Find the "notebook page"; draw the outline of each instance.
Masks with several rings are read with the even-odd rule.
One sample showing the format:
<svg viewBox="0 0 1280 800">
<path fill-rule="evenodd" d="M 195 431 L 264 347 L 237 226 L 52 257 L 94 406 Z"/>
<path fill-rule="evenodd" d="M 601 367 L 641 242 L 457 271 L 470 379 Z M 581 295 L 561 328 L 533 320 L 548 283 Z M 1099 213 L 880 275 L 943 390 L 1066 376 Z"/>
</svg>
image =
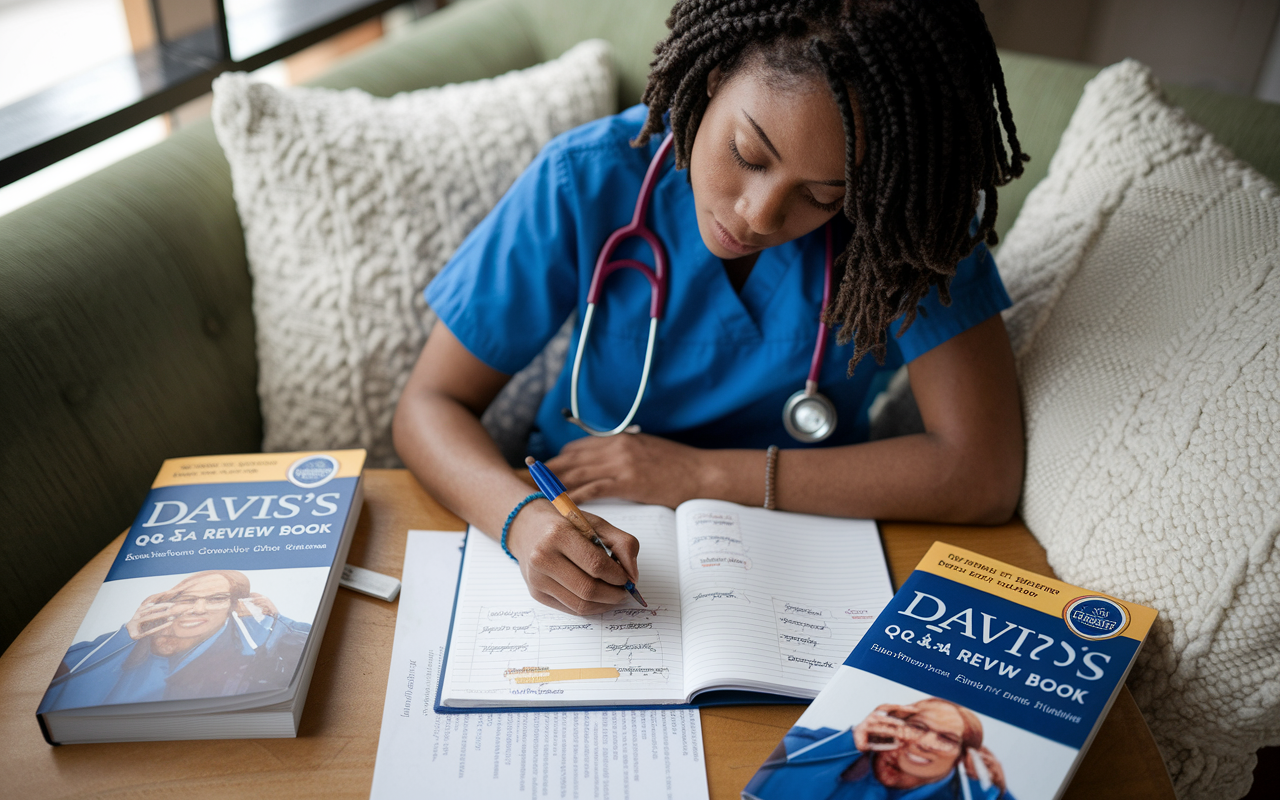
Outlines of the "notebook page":
<svg viewBox="0 0 1280 800">
<path fill-rule="evenodd" d="M 637 537 L 640 543 L 638 588 L 650 605 L 646 610 L 630 599 L 615 609 L 597 616 L 575 617 L 544 606 L 530 596 L 517 564 L 502 551 L 499 544 L 475 529 L 469 530 L 441 703 L 450 707 L 506 707 L 530 704 L 553 706 L 611 705 L 683 702 L 684 694 L 674 512 L 661 506 L 619 505 L 587 505 L 583 507 Z"/>
<path fill-rule="evenodd" d="M 721 501 L 695 500 L 679 506 L 678 519 L 686 675 L 691 692 L 713 687 L 755 689 L 802 697 L 816 696 L 893 595 L 875 522 L 770 511 Z"/>
</svg>

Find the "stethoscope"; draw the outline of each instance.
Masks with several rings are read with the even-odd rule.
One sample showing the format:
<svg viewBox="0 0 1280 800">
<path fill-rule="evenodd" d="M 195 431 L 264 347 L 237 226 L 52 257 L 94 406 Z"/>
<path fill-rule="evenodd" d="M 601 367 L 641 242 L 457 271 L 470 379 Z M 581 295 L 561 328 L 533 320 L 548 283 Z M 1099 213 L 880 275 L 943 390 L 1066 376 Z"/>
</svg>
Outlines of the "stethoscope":
<svg viewBox="0 0 1280 800">
<path fill-rule="evenodd" d="M 570 387 L 570 408 L 563 411 L 565 418 L 592 436 L 613 436 L 628 430 L 637 412 L 650 375 L 658 325 L 667 298 L 668 264 L 664 247 L 655 232 L 646 226 L 644 219 L 661 166 L 673 143 L 672 135 L 668 134 L 651 161 L 643 180 L 631 222 L 610 234 L 597 258 L 587 297 L 587 305 L 572 369 Z M 578 391 L 582 362 L 595 311 L 602 297 L 605 280 L 614 272 L 626 268 L 636 269 L 649 281 L 651 292 L 649 330 L 644 362 L 638 390 L 627 414 L 619 424 L 608 430 L 595 429 L 580 418 Z M 835 429 L 837 415 L 835 405 L 818 391 L 818 379 L 826 348 L 828 332 L 826 325 L 819 320 L 817 339 L 805 387 L 790 396 L 783 408 L 783 423 L 788 433 L 800 442 L 813 443 L 827 439 Z M 654 256 L 654 269 L 635 259 L 610 259 L 622 241 L 636 236 L 647 242 Z M 826 245 L 822 307 L 826 308 L 830 299 L 832 264 L 832 231 L 829 223 L 825 229 Z"/>
</svg>

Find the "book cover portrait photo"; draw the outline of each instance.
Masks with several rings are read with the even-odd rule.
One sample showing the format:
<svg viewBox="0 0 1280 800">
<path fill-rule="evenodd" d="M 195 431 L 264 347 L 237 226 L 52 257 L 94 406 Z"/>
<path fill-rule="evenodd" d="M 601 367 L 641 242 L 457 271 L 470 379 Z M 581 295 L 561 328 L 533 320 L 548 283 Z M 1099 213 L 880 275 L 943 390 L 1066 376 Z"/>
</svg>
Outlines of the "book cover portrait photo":
<svg viewBox="0 0 1280 800">
<path fill-rule="evenodd" d="M 179 576 L 168 575 L 120 580 L 106 584 L 54 677 L 40 712 L 99 705 L 224 696 L 286 688 L 295 672 L 329 570 L 312 568 L 300 570 L 206 570 Z"/>
</svg>

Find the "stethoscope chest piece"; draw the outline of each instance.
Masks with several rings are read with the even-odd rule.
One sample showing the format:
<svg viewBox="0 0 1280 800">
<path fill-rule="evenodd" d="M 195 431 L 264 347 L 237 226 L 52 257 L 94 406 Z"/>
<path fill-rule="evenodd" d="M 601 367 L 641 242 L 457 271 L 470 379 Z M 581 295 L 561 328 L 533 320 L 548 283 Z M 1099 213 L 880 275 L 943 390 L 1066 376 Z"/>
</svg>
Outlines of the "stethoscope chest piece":
<svg viewBox="0 0 1280 800">
<path fill-rule="evenodd" d="M 837 413 L 834 405 L 825 395 L 807 390 L 796 391 L 787 401 L 783 410 L 783 424 L 788 433 L 798 441 L 806 443 L 815 443 L 826 439 L 836 429 Z"/>
</svg>

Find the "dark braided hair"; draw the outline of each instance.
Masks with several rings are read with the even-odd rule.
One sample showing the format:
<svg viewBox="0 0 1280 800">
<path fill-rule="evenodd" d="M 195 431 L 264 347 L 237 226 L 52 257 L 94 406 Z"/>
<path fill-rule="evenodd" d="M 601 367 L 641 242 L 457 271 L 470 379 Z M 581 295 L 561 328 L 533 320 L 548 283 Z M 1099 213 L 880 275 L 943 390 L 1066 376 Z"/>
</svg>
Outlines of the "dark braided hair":
<svg viewBox="0 0 1280 800">
<path fill-rule="evenodd" d="M 883 364 L 887 328 L 895 318 L 904 317 L 903 331 L 914 321 L 919 303 L 935 284 L 944 305 L 950 302 L 949 281 L 959 263 L 979 242 L 996 243 L 997 188 L 1021 175 L 1028 156 L 1021 152 L 995 47 L 976 0 L 678 0 L 668 18 L 669 36 L 658 44 L 643 99 L 649 108 L 645 126 L 633 144 L 638 147 L 665 130 L 664 114 L 669 111 L 677 168 L 687 169 L 696 133 L 708 103 L 708 76 L 719 65 L 724 80 L 741 67 L 750 67 L 772 82 L 813 76 L 826 80 L 841 116 L 846 138 L 846 191 L 844 212 L 852 228 L 848 244 L 834 264 L 840 277 L 838 294 L 822 314 L 825 324 L 839 326 L 837 341 L 856 343 L 848 372 L 869 352 Z M 861 163 L 857 161 L 859 124 L 866 148 Z M 981 203 L 982 214 L 975 234 L 969 226 Z"/>
</svg>

